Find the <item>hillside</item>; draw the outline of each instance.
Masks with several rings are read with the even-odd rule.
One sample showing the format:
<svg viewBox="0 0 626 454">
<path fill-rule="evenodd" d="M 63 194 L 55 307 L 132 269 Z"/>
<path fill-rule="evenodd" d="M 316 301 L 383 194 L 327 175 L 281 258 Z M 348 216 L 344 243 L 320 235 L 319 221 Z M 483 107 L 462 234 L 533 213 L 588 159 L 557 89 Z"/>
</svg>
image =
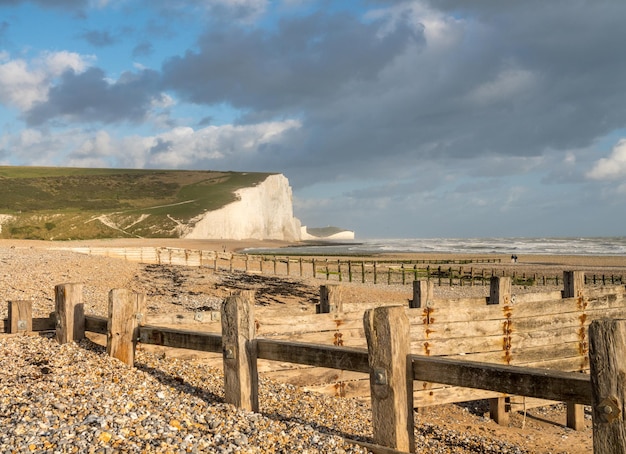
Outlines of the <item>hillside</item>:
<svg viewBox="0 0 626 454">
<path fill-rule="evenodd" d="M 239 236 L 261 239 L 267 238 L 292 240 L 299 235 L 299 221 L 292 216 L 291 190 L 285 177 L 278 174 L 205 171 L 103 169 L 36 167 L 0 167 L 0 238 L 57 240 L 133 237 L 202 237 L 194 227 L 210 213 L 238 205 L 244 193 L 262 192 L 265 196 L 258 198 L 255 206 L 247 206 L 245 213 L 239 213 L 236 220 L 241 225 L 241 217 L 252 219 L 253 227 L 247 231 L 241 228 L 236 232 Z M 268 214 L 263 207 L 269 204 L 285 214 L 282 218 L 287 225 L 271 226 L 272 233 L 264 230 Z M 209 238 L 224 238 L 204 229 Z M 271 181 L 274 191 L 261 190 Z M 286 233 L 289 238 L 277 237 Z M 222 225 L 222 235 L 227 226 Z"/>
</svg>

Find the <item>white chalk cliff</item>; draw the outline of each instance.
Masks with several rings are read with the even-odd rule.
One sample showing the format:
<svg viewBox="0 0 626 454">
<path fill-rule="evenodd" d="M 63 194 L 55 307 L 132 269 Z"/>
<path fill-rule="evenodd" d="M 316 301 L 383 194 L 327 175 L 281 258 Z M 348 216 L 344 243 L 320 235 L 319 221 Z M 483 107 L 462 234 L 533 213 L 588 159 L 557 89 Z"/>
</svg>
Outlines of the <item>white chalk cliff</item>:
<svg viewBox="0 0 626 454">
<path fill-rule="evenodd" d="M 299 220 L 293 216 L 292 191 L 287 178 L 281 174 L 275 174 L 267 177 L 264 181 L 253 187 L 245 188 L 236 191 L 238 200 L 227 205 L 218 210 L 207 212 L 193 220 L 181 236 L 190 239 L 226 239 L 241 240 L 246 239 L 300 241 L 301 225 Z"/>
</svg>

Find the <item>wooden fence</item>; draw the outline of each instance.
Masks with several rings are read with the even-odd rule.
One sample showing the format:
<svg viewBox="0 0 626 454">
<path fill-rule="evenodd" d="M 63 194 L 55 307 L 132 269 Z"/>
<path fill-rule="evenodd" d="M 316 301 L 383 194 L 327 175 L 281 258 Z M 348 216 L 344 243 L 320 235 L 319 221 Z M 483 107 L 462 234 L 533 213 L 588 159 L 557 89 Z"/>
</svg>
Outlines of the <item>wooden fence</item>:
<svg viewBox="0 0 626 454">
<path fill-rule="evenodd" d="M 130 261 L 151 264 L 191 266 L 203 266 L 215 270 L 223 270 L 288 276 L 311 277 L 334 282 L 355 282 L 381 284 L 398 284 L 409 285 L 416 280 L 432 281 L 435 285 L 488 286 L 493 276 L 506 276 L 506 271 L 485 268 L 484 264 L 501 263 L 500 259 L 476 257 L 470 260 L 447 259 L 437 260 L 396 260 L 336 259 L 293 256 L 263 255 L 157 247 L 112 248 L 108 247 L 72 247 L 70 248 L 57 248 L 85 254 L 120 258 Z M 514 285 L 534 286 L 561 285 L 563 280 L 560 274 L 534 274 L 519 273 L 512 269 L 511 277 Z M 621 274 L 594 274 L 585 277 L 585 283 L 596 285 L 612 285 L 626 283 L 625 277 Z M 481 264 L 478 269 L 471 265 Z"/>
<path fill-rule="evenodd" d="M 510 295 L 510 278 L 492 279 L 490 298 L 437 301 L 432 295 L 432 282 L 416 282 L 410 307 L 381 307 L 347 313 L 342 311 L 339 289 L 329 288 L 320 305 L 321 309 L 336 312 L 317 316 L 262 319 L 255 317 L 253 293 L 245 292 L 227 299 L 221 313 L 221 333 L 194 332 L 146 325 L 145 297 L 120 289 L 111 290 L 108 318 L 86 316 L 82 311 L 82 284 L 68 284 L 56 286 L 56 316 L 46 319 L 31 319 L 28 301 L 11 302 L 4 330 L 14 332 L 55 328 L 58 341 L 63 342 L 83 338 L 85 330 L 107 334 L 107 352 L 132 365 L 135 342 L 221 353 L 224 367 L 226 401 L 244 408 L 257 410 L 258 360 L 303 364 L 349 374 L 366 374 L 367 381 L 352 380 L 357 390 L 366 387 L 372 402 L 375 444 L 405 451 L 414 449 L 412 411 L 415 406 L 492 397 L 492 411 L 500 423 L 506 421 L 504 397 L 514 395 L 569 402 L 568 423 L 574 427 L 582 421 L 582 405 L 592 405 L 595 453 L 626 452 L 624 416 L 626 360 L 626 321 L 603 319 L 624 317 L 624 287 L 585 289 L 583 272 L 568 272 L 563 275 L 564 291 L 541 294 Z"/>
</svg>

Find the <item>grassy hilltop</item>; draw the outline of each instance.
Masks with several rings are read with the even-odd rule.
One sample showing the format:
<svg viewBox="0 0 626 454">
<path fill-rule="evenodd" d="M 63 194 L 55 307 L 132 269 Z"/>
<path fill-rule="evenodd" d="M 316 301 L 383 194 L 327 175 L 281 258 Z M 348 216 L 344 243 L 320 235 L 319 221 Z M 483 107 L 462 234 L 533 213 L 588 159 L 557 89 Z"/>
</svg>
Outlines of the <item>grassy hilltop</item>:
<svg viewBox="0 0 626 454">
<path fill-rule="evenodd" d="M 209 171 L 148 170 L 0 166 L 0 238 L 59 240 L 131 237 L 179 237 L 182 228 L 192 219 L 207 211 L 215 210 L 236 200 L 235 190 L 254 186 L 266 179 L 270 174 Z"/>
</svg>

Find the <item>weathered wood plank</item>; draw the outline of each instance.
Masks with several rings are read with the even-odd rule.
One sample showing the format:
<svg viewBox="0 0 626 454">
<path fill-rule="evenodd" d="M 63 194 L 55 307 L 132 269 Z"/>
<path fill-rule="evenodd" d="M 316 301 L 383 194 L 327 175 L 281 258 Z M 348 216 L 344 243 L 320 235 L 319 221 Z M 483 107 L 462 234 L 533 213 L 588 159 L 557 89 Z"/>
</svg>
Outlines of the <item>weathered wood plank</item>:
<svg viewBox="0 0 626 454">
<path fill-rule="evenodd" d="M 218 353 L 222 353 L 222 336 L 214 333 L 198 332 L 159 327 L 146 325 L 139 328 L 139 341 L 142 343 L 170 347 L 197 350 L 201 351 Z"/>
<path fill-rule="evenodd" d="M 494 391 L 490 391 L 463 387 L 448 386 L 444 387 L 435 388 L 427 392 L 425 391 L 415 392 L 413 398 L 413 404 L 415 408 L 443 405 L 444 404 L 503 397 L 507 397 L 507 394 Z"/>
<path fill-rule="evenodd" d="M 337 314 L 323 314 L 301 315 L 287 317 L 273 318 L 256 318 L 256 329 L 257 337 L 267 337 L 278 334 L 282 335 L 321 331 L 333 331 L 339 329 L 357 329 L 362 328 L 363 312 L 345 313 Z"/>
<path fill-rule="evenodd" d="M 108 318 L 100 316 L 86 315 L 85 318 L 85 330 L 91 332 L 102 334 L 107 334 L 107 328 Z"/>
<path fill-rule="evenodd" d="M 366 343 L 363 328 L 357 329 L 348 329 L 350 330 L 341 329 L 330 331 L 315 332 L 299 333 L 287 335 L 275 335 L 270 337 L 271 339 L 284 340 L 290 340 L 296 342 L 330 345 L 341 346 L 366 347 Z"/>
<path fill-rule="evenodd" d="M 589 377 L 583 374 L 554 371 L 524 367 L 489 365 L 467 361 L 454 360 L 446 358 L 426 358 L 415 355 L 411 355 L 414 379 L 428 381 L 442 381 L 446 384 L 458 386 L 464 386 L 518 395 L 554 400 L 565 400 L 587 405 L 591 405 L 591 389 Z"/>
<path fill-rule="evenodd" d="M 340 347 L 325 345 L 302 344 L 288 341 L 263 339 L 256 339 L 257 351 L 257 358 L 276 361 L 290 361 L 305 365 L 324 367 L 365 373 L 369 373 L 368 355 L 367 350 L 359 348 Z"/>
</svg>

